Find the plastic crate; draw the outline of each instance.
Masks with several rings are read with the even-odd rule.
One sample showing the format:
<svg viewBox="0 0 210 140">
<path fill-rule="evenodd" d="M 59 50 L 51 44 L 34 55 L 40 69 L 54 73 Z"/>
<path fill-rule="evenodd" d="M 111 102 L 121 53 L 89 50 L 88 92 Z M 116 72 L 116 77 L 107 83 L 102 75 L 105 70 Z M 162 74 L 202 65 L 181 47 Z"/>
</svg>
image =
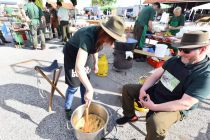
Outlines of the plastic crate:
<svg viewBox="0 0 210 140">
<path fill-rule="evenodd" d="M 161 67 L 163 65 L 165 61 L 163 60 L 159 60 L 159 62 L 154 60 L 150 57 L 147 58 L 147 63 L 151 65 L 152 67 L 157 68 Z"/>
</svg>

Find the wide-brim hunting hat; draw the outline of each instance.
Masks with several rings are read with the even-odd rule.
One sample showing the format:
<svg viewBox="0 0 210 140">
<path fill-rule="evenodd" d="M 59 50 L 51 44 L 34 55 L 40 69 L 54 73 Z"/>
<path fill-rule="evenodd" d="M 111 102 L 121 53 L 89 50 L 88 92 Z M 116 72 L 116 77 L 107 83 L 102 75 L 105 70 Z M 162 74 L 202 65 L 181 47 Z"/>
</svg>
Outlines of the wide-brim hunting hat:
<svg viewBox="0 0 210 140">
<path fill-rule="evenodd" d="M 177 42 L 171 45 L 178 48 L 187 48 L 185 49 L 189 48 L 189 49 L 193 48 L 197 48 L 206 46 L 210 45 L 209 36 L 209 35 L 208 31 L 190 31 L 192 32 L 184 33 L 184 34 L 180 42 Z"/>
<path fill-rule="evenodd" d="M 102 20 L 100 21 L 100 25 L 106 33 L 110 35 L 113 38 L 117 40 L 122 42 L 126 42 L 126 35 L 124 34 L 125 28 L 125 26 L 121 18 L 117 16 L 111 16 L 113 17 L 109 17 L 111 18 L 106 22 Z"/>
</svg>

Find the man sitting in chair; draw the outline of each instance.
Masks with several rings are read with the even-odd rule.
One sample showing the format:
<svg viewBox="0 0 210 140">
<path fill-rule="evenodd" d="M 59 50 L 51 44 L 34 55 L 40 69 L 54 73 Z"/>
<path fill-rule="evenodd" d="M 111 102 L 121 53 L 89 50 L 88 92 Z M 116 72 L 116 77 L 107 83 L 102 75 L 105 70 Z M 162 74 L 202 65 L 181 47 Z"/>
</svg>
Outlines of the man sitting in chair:
<svg viewBox="0 0 210 140">
<path fill-rule="evenodd" d="M 180 43 L 175 45 L 179 51 L 179 56 L 174 57 L 165 62 L 165 63 L 162 67 L 158 69 L 149 77 L 147 79 L 143 85 L 131 84 L 123 86 L 122 99 L 122 105 L 124 117 L 117 119 L 116 122 L 118 124 L 124 124 L 128 122 L 133 122 L 138 120 L 138 118 L 135 114 L 134 107 L 134 100 L 138 100 L 144 107 L 150 109 L 146 116 L 146 129 L 147 131 L 146 140 L 162 140 L 165 138 L 169 128 L 171 125 L 184 118 L 190 110 L 196 108 L 200 100 L 205 99 L 210 93 L 210 60 L 207 54 L 207 49 L 210 44 L 208 32 L 204 31 L 192 31 L 194 32 L 185 33 Z"/>
</svg>

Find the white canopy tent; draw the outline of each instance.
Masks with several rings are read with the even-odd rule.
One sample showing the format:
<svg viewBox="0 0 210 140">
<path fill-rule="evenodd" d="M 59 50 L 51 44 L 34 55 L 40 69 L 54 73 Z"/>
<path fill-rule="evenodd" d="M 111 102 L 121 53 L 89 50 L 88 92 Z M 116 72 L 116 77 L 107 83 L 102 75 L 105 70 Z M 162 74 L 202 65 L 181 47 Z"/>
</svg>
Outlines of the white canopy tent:
<svg viewBox="0 0 210 140">
<path fill-rule="evenodd" d="M 201 12 L 202 14 L 203 10 L 210 10 L 210 3 L 207 3 L 205 4 L 193 7 L 191 11 L 190 16 L 191 16 L 194 11 L 193 21 L 194 20 L 195 14 L 197 10 L 201 10 Z"/>
<path fill-rule="evenodd" d="M 210 10 L 210 3 L 207 3 L 205 4 L 193 7 L 192 10 L 192 11 L 195 10 L 195 11 L 200 9 L 205 10 L 203 9 Z"/>
</svg>

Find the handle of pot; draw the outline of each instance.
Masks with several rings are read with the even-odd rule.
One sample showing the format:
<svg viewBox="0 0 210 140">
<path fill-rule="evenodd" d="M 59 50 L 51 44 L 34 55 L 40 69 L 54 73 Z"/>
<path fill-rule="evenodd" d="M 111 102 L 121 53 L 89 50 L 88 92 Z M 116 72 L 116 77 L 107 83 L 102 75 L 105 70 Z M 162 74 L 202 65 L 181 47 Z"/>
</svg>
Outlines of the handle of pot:
<svg viewBox="0 0 210 140">
<path fill-rule="evenodd" d="M 111 120 L 112 115 L 113 115 L 109 108 L 107 108 L 107 111 L 109 115 L 109 116 Z M 105 136 L 109 134 L 111 131 L 107 130 L 107 127 L 104 132 L 105 134 Z"/>
<path fill-rule="evenodd" d="M 110 134 L 114 137 L 110 139 L 115 139 L 116 139 L 117 129 L 116 125 L 115 123 L 113 130 L 114 128 L 116 132 L 114 133 L 116 134 Z M 110 133 L 112 132 L 106 129 L 105 135 L 103 140 L 109 139 L 110 138 L 104 138 Z M 113 114 L 109 108 L 107 108 L 108 113 L 110 114 L 110 117 L 112 120 L 111 116 L 112 118 Z M 118 108 L 115 112 L 117 113 L 119 109 Z"/>
<path fill-rule="evenodd" d="M 111 118 L 113 114 L 112 113 L 110 110 L 110 109 L 107 108 L 108 113 Z"/>
<path fill-rule="evenodd" d="M 70 121 L 66 122 L 67 129 L 70 131 L 73 131 L 75 129 L 70 125 Z"/>
</svg>

